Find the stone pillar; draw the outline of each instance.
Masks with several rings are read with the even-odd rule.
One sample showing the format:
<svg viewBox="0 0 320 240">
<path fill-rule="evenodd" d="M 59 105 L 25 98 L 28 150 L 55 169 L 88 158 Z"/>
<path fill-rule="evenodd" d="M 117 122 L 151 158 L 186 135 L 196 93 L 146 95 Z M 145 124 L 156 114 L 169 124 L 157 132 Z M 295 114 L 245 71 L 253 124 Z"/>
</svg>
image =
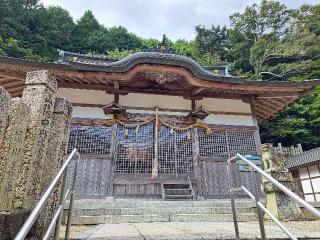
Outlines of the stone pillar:
<svg viewBox="0 0 320 240">
<path fill-rule="evenodd" d="M 24 173 L 21 170 L 21 165 L 24 160 L 24 144 L 29 116 L 29 108 L 23 103 L 21 99 L 15 98 L 11 100 L 11 104 L 8 110 L 8 120 L 6 129 L 1 147 L 0 156 L 0 231 L 0 239 L 13 239 L 18 231 L 19 230 L 29 214 L 29 212 L 23 212 L 14 207 L 22 200 L 16 198 L 17 182 L 17 176 Z"/>
<path fill-rule="evenodd" d="M 71 117 L 72 108 L 70 102 L 63 98 L 56 98 L 54 109 L 53 116 L 50 126 L 49 138 L 47 150 L 46 159 L 43 171 L 43 184 L 42 189 L 46 189 L 60 169 L 66 157 L 68 143 L 69 129 L 69 125 Z M 55 211 L 59 203 L 60 197 L 60 193 L 61 187 L 57 186 L 50 198 L 46 207 L 46 209 L 40 217 L 39 222 L 38 220 L 37 235 L 41 238 L 45 232 L 49 225 Z"/>
<path fill-rule="evenodd" d="M 23 92 L 22 99 L 30 108 L 30 120 L 27 132 L 25 146 L 25 158 L 22 171 L 24 174 L 19 174 L 19 189 L 18 193 L 27 193 L 21 206 L 17 206 L 27 211 L 32 209 L 41 196 L 43 184 L 41 184 L 48 143 L 48 138 L 54 105 L 55 99 L 55 95 L 57 88 L 57 83 L 54 77 L 49 74 L 48 71 L 35 71 L 27 73 L 25 84 L 26 84 L 25 88 Z"/>
<path fill-rule="evenodd" d="M 263 178 L 263 184 L 264 190 L 267 196 L 267 201 L 266 206 L 269 211 L 277 218 L 281 220 L 301 220 L 303 217 L 302 213 L 298 204 L 279 189 L 272 184 L 269 180 Z M 274 178 L 292 191 L 295 192 L 294 186 L 295 187 L 293 179 L 291 174 L 285 166 L 285 157 L 272 146 L 273 145 L 268 143 L 266 144 L 262 144 L 261 150 L 263 165 L 264 163 L 264 170 Z"/>
<path fill-rule="evenodd" d="M 9 109 L 10 101 L 11 98 L 10 95 L 4 88 L 0 87 L 0 144 L 2 143 L 5 130 L 7 122 L 7 118 Z"/>
<path fill-rule="evenodd" d="M 20 98 L 15 98 L 11 100 L 11 104 L 9 108 L 9 113 L 7 126 L 6 131 L 4 135 L 2 148 L 0 154 L 0 200 L 0 211 L 10 211 L 15 209 L 15 203 L 20 200 L 14 198 L 14 194 L 17 187 L 17 177 L 20 173 L 20 167 L 22 162 L 24 158 L 23 154 L 24 150 L 24 145 L 27 128 L 27 126 L 29 119 L 29 109 Z"/>
<path fill-rule="evenodd" d="M 11 99 L 10 95 L 4 88 L 0 87 L 0 198 L 1 196 L 1 188 L 2 184 L 1 184 L 3 180 L 2 173 L 4 169 L 3 169 L 5 166 L 5 162 L 1 159 L 1 155 L 3 151 L 4 145 L 3 147 L 4 141 L 4 135 L 7 130 L 7 120 L 9 112 L 10 101 Z M 1 206 L 1 201 L 0 204 Z"/>
</svg>

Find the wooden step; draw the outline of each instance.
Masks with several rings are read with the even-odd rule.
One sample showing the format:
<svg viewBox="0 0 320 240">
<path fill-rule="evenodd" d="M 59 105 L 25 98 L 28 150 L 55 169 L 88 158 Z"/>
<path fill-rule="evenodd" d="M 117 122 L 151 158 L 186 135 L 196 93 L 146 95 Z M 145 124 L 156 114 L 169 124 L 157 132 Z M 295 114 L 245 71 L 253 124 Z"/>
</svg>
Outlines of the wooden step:
<svg viewBox="0 0 320 240">
<path fill-rule="evenodd" d="M 172 199 L 179 199 L 188 198 L 192 198 L 192 195 L 190 194 L 186 195 L 166 195 L 166 198 L 169 199 L 169 198 Z"/>
<path fill-rule="evenodd" d="M 164 189 L 189 189 L 189 184 L 163 184 Z"/>
<path fill-rule="evenodd" d="M 178 182 L 180 183 L 163 183 L 162 186 L 162 196 L 163 200 L 194 200 L 194 196 L 191 184 L 189 183 L 182 183 Z"/>
<path fill-rule="evenodd" d="M 165 194 L 168 195 L 190 195 L 191 193 L 191 189 L 165 189 Z"/>
</svg>

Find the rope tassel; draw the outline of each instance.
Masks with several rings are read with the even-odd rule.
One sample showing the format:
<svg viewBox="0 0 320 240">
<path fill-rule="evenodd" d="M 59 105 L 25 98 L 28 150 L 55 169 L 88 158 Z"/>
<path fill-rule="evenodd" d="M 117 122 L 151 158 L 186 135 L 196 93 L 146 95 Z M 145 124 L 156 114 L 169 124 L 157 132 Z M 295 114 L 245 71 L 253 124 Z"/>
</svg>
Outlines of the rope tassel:
<svg viewBox="0 0 320 240">
<path fill-rule="evenodd" d="M 129 133 L 129 132 L 127 128 L 124 133 L 124 136 L 127 140 Z"/>
<path fill-rule="evenodd" d="M 190 140 L 192 139 L 191 136 L 190 132 L 188 130 L 187 135 L 187 139 Z"/>
</svg>

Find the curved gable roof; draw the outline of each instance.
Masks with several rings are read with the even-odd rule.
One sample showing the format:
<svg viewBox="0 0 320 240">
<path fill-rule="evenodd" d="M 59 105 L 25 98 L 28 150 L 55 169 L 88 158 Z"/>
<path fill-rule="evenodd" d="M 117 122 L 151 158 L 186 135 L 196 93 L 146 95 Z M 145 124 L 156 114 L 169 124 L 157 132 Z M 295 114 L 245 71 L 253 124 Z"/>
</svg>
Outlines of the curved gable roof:
<svg viewBox="0 0 320 240">
<path fill-rule="evenodd" d="M 70 58 L 71 53 L 68 52 L 69 57 L 61 59 L 61 62 L 65 64 L 69 64 L 73 69 L 78 70 L 90 71 L 113 72 L 127 72 L 135 66 L 139 64 L 155 64 L 182 67 L 190 71 L 196 77 L 203 80 L 220 82 L 231 83 L 242 83 L 246 80 L 234 76 L 214 73 L 207 70 L 192 59 L 188 57 L 176 54 L 169 53 L 155 52 L 138 52 L 130 55 L 120 60 L 116 61 L 102 61 L 106 58 L 102 57 L 97 61 L 98 56 L 93 56 L 92 61 L 87 58 L 83 61 L 83 55 L 74 54 L 75 59 Z M 76 57 L 80 55 L 80 60 Z"/>
</svg>

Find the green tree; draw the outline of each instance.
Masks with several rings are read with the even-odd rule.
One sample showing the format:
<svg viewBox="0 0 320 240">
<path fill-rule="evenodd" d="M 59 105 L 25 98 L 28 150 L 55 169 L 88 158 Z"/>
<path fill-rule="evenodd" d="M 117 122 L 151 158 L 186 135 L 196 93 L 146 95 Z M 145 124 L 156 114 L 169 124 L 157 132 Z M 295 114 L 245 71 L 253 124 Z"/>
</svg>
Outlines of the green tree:
<svg viewBox="0 0 320 240">
<path fill-rule="evenodd" d="M 99 36 L 99 40 L 100 42 L 101 38 L 107 40 L 106 33 L 107 35 L 107 29 L 105 29 L 100 25 L 98 21 L 95 17 L 92 12 L 92 11 L 87 10 L 84 14 L 77 22 L 73 32 L 72 35 L 72 46 L 73 44 L 72 50 L 77 52 L 81 52 L 83 53 L 91 51 L 93 52 L 96 50 L 93 45 L 92 43 L 95 42 L 91 39 L 93 38 L 97 41 L 97 36 Z M 102 35 L 101 32 L 105 32 Z"/>
<path fill-rule="evenodd" d="M 196 33 L 195 42 L 197 50 L 201 53 L 208 53 L 219 56 L 221 60 L 225 60 L 227 51 L 228 50 L 227 43 L 228 36 L 227 29 L 224 25 L 224 27 L 217 26 L 217 27 L 212 25 L 211 28 L 208 29 L 203 26 L 199 26 L 201 25 L 195 27 Z"/>
</svg>

